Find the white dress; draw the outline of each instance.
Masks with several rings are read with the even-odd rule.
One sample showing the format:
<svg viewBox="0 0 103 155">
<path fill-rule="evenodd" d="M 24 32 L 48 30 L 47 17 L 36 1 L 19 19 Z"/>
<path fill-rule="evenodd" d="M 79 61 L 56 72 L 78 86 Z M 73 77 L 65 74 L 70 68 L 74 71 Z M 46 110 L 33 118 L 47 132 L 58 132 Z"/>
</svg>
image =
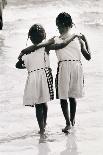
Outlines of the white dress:
<svg viewBox="0 0 103 155">
<path fill-rule="evenodd" d="M 22 58 L 24 62 L 25 66 L 26 67 L 28 72 L 28 76 L 26 82 L 24 93 L 23 102 L 24 105 L 33 106 L 36 104 L 44 103 L 45 102 L 50 101 L 50 94 L 49 90 L 48 85 L 46 74 L 44 68 L 48 68 L 50 67 L 49 58 L 49 57 L 44 50 L 44 48 L 41 48 L 37 50 L 36 51 L 31 53 L 32 54 L 24 55 Z M 44 60 L 45 58 L 45 62 Z"/>
<path fill-rule="evenodd" d="M 83 96 L 83 71 L 81 61 L 80 45 L 78 39 L 76 38 L 71 42 L 68 45 L 62 49 L 58 50 L 56 50 L 56 54 L 58 59 L 58 65 L 56 81 L 57 81 L 56 92 L 56 97 L 60 99 L 68 99 L 70 97 L 75 98 L 79 98 Z M 55 43 L 60 43 L 62 39 L 63 38 L 56 37 L 55 39 Z M 70 37 L 69 35 L 65 36 L 62 36 L 65 38 Z"/>
</svg>

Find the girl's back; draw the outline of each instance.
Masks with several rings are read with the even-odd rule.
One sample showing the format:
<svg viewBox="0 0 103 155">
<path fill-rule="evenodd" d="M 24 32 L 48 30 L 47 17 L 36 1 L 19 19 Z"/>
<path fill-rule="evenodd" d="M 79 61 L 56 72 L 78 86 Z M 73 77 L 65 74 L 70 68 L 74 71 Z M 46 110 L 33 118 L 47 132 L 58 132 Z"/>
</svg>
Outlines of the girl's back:
<svg viewBox="0 0 103 155">
<path fill-rule="evenodd" d="M 80 46 L 78 38 L 76 38 L 68 44 L 65 48 L 57 50 L 56 51 L 57 56 L 59 61 L 66 60 L 81 60 L 81 57 Z M 55 39 L 55 43 L 58 43 L 65 39 L 70 38 L 71 38 L 71 35 L 67 35 L 69 36 L 63 36 L 62 38 L 56 37 Z"/>
<path fill-rule="evenodd" d="M 58 66 L 57 79 L 58 83 L 57 92 L 57 98 L 62 99 L 68 99 L 69 97 L 78 98 L 83 96 L 83 72 L 81 62 L 81 56 L 79 40 L 75 38 L 74 40 L 69 43 L 66 47 L 62 49 L 56 50 L 56 54 L 58 59 Z M 63 42 L 61 41 L 72 37 L 73 36 L 67 33 L 64 35 L 61 36 L 63 37 L 59 37 L 55 38 L 55 43 L 58 43 Z"/>
<path fill-rule="evenodd" d="M 28 71 L 31 71 L 39 69 L 46 67 L 49 67 L 50 65 L 49 60 L 49 56 L 47 54 L 44 50 L 44 48 L 41 48 L 32 53 L 28 55 L 24 55 L 22 58 L 24 61 L 26 67 Z"/>
<path fill-rule="evenodd" d="M 25 88 L 24 93 L 24 97 L 23 99 L 24 105 L 32 105 L 46 102 L 50 100 L 49 88 L 48 87 L 47 79 L 45 67 L 49 68 L 50 67 L 49 60 L 49 56 L 45 53 L 44 48 L 40 48 L 42 49 L 39 49 L 32 53 L 27 55 L 24 55 L 22 58 L 24 62 L 25 66 L 27 69 L 28 73 L 28 77 L 27 79 Z"/>
</svg>

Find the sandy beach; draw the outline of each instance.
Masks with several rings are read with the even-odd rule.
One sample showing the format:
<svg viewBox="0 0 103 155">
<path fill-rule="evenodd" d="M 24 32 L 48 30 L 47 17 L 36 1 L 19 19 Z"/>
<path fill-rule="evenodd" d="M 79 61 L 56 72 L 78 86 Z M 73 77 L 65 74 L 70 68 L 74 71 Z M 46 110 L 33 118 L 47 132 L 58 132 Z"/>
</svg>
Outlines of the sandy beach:
<svg viewBox="0 0 103 155">
<path fill-rule="evenodd" d="M 43 0 L 39 1 L 33 0 L 20 1 L 16 0 L 8 0 L 8 4 L 3 12 L 4 24 L 3 30 L 0 33 L 0 155 L 68 155 L 102 155 L 103 153 L 103 108 L 103 61 L 102 63 L 103 55 L 102 51 L 103 47 L 103 38 L 102 34 L 103 30 L 103 14 L 102 7 L 103 5 L 102 0 L 96 1 L 89 0 L 85 1 L 79 0 L 77 4 L 75 0 L 67 2 L 67 0 L 59 2 L 59 0 L 54 1 L 48 0 L 49 1 Z M 27 74 L 26 70 L 19 70 L 15 68 L 15 64 L 17 60 L 18 55 L 22 49 L 26 47 L 26 43 L 28 30 L 31 25 L 35 23 L 41 23 L 45 27 L 47 34 L 47 38 L 51 37 L 58 34 L 55 24 L 55 18 L 60 11 L 65 11 L 70 12 L 75 22 L 76 28 L 73 29 L 86 35 L 89 43 L 92 55 L 92 58 L 90 62 L 86 61 L 83 57 L 82 59 L 85 81 L 85 96 L 81 99 L 77 99 L 77 106 L 76 123 L 74 127 L 72 127 L 69 134 L 65 134 L 61 132 L 63 127 L 65 126 L 65 122 L 62 113 L 58 99 L 48 103 L 48 116 L 46 132 L 46 138 L 42 139 L 38 133 L 38 125 L 36 119 L 35 112 L 35 108 L 28 107 L 24 107 L 22 103 L 23 93 Z M 54 79 L 55 78 L 57 63 L 57 59 L 54 50 L 50 55 L 51 66 L 53 70 Z M 28 46 L 30 43 L 28 41 Z M 88 7 L 91 5 L 91 8 Z"/>
</svg>

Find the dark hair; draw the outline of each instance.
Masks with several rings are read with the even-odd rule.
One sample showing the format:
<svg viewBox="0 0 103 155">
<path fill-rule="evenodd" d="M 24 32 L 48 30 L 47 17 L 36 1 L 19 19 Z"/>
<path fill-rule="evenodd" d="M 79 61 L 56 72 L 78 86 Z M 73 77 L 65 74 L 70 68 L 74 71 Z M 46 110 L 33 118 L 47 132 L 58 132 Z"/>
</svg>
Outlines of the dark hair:
<svg viewBox="0 0 103 155">
<path fill-rule="evenodd" d="M 42 42 L 46 37 L 46 34 L 44 28 L 39 24 L 34 24 L 34 26 L 33 24 L 29 30 L 28 34 L 28 38 L 30 38 L 32 42 L 37 44 Z"/>
<path fill-rule="evenodd" d="M 68 13 L 64 12 L 63 12 L 59 14 L 56 19 L 56 25 L 59 26 L 72 27 L 73 25 L 72 19 L 70 15 Z"/>
</svg>

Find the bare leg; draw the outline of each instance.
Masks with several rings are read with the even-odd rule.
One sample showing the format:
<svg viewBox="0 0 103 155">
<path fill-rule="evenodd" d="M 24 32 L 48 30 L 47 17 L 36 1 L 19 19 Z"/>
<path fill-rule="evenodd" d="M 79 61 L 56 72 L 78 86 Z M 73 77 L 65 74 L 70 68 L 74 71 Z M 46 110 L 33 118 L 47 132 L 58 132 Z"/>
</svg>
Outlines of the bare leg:
<svg viewBox="0 0 103 155">
<path fill-rule="evenodd" d="M 44 134 L 45 130 L 44 129 L 44 123 L 43 110 L 43 104 L 45 103 L 40 103 L 42 104 L 37 104 L 35 105 L 36 109 L 36 116 L 40 130 L 40 134 Z"/>
<path fill-rule="evenodd" d="M 66 121 L 66 126 L 63 130 L 62 128 L 62 131 L 65 132 L 69 129 L 70 129 L 70 125 L 69 116 L 68 108 L 68 104 L 67 100 L 61 99 L 60 102 L 63 114 Z"/>
<path fill-rule="evenodd" d="M 73 127 L 75 123 L 75 119 L 76 107 L 76 102 L 75 98 L 69 98 L 70 104 L 70 120 Z"/>
<path fill-rule="evenodd" d="M 48 108 L 47 103 L 43 103 L 43 111 L 44 123 L 44 129 L 45 127 L 47 123 L 46 124 L 47 120 L 47 116 Z"/>
</svg>

